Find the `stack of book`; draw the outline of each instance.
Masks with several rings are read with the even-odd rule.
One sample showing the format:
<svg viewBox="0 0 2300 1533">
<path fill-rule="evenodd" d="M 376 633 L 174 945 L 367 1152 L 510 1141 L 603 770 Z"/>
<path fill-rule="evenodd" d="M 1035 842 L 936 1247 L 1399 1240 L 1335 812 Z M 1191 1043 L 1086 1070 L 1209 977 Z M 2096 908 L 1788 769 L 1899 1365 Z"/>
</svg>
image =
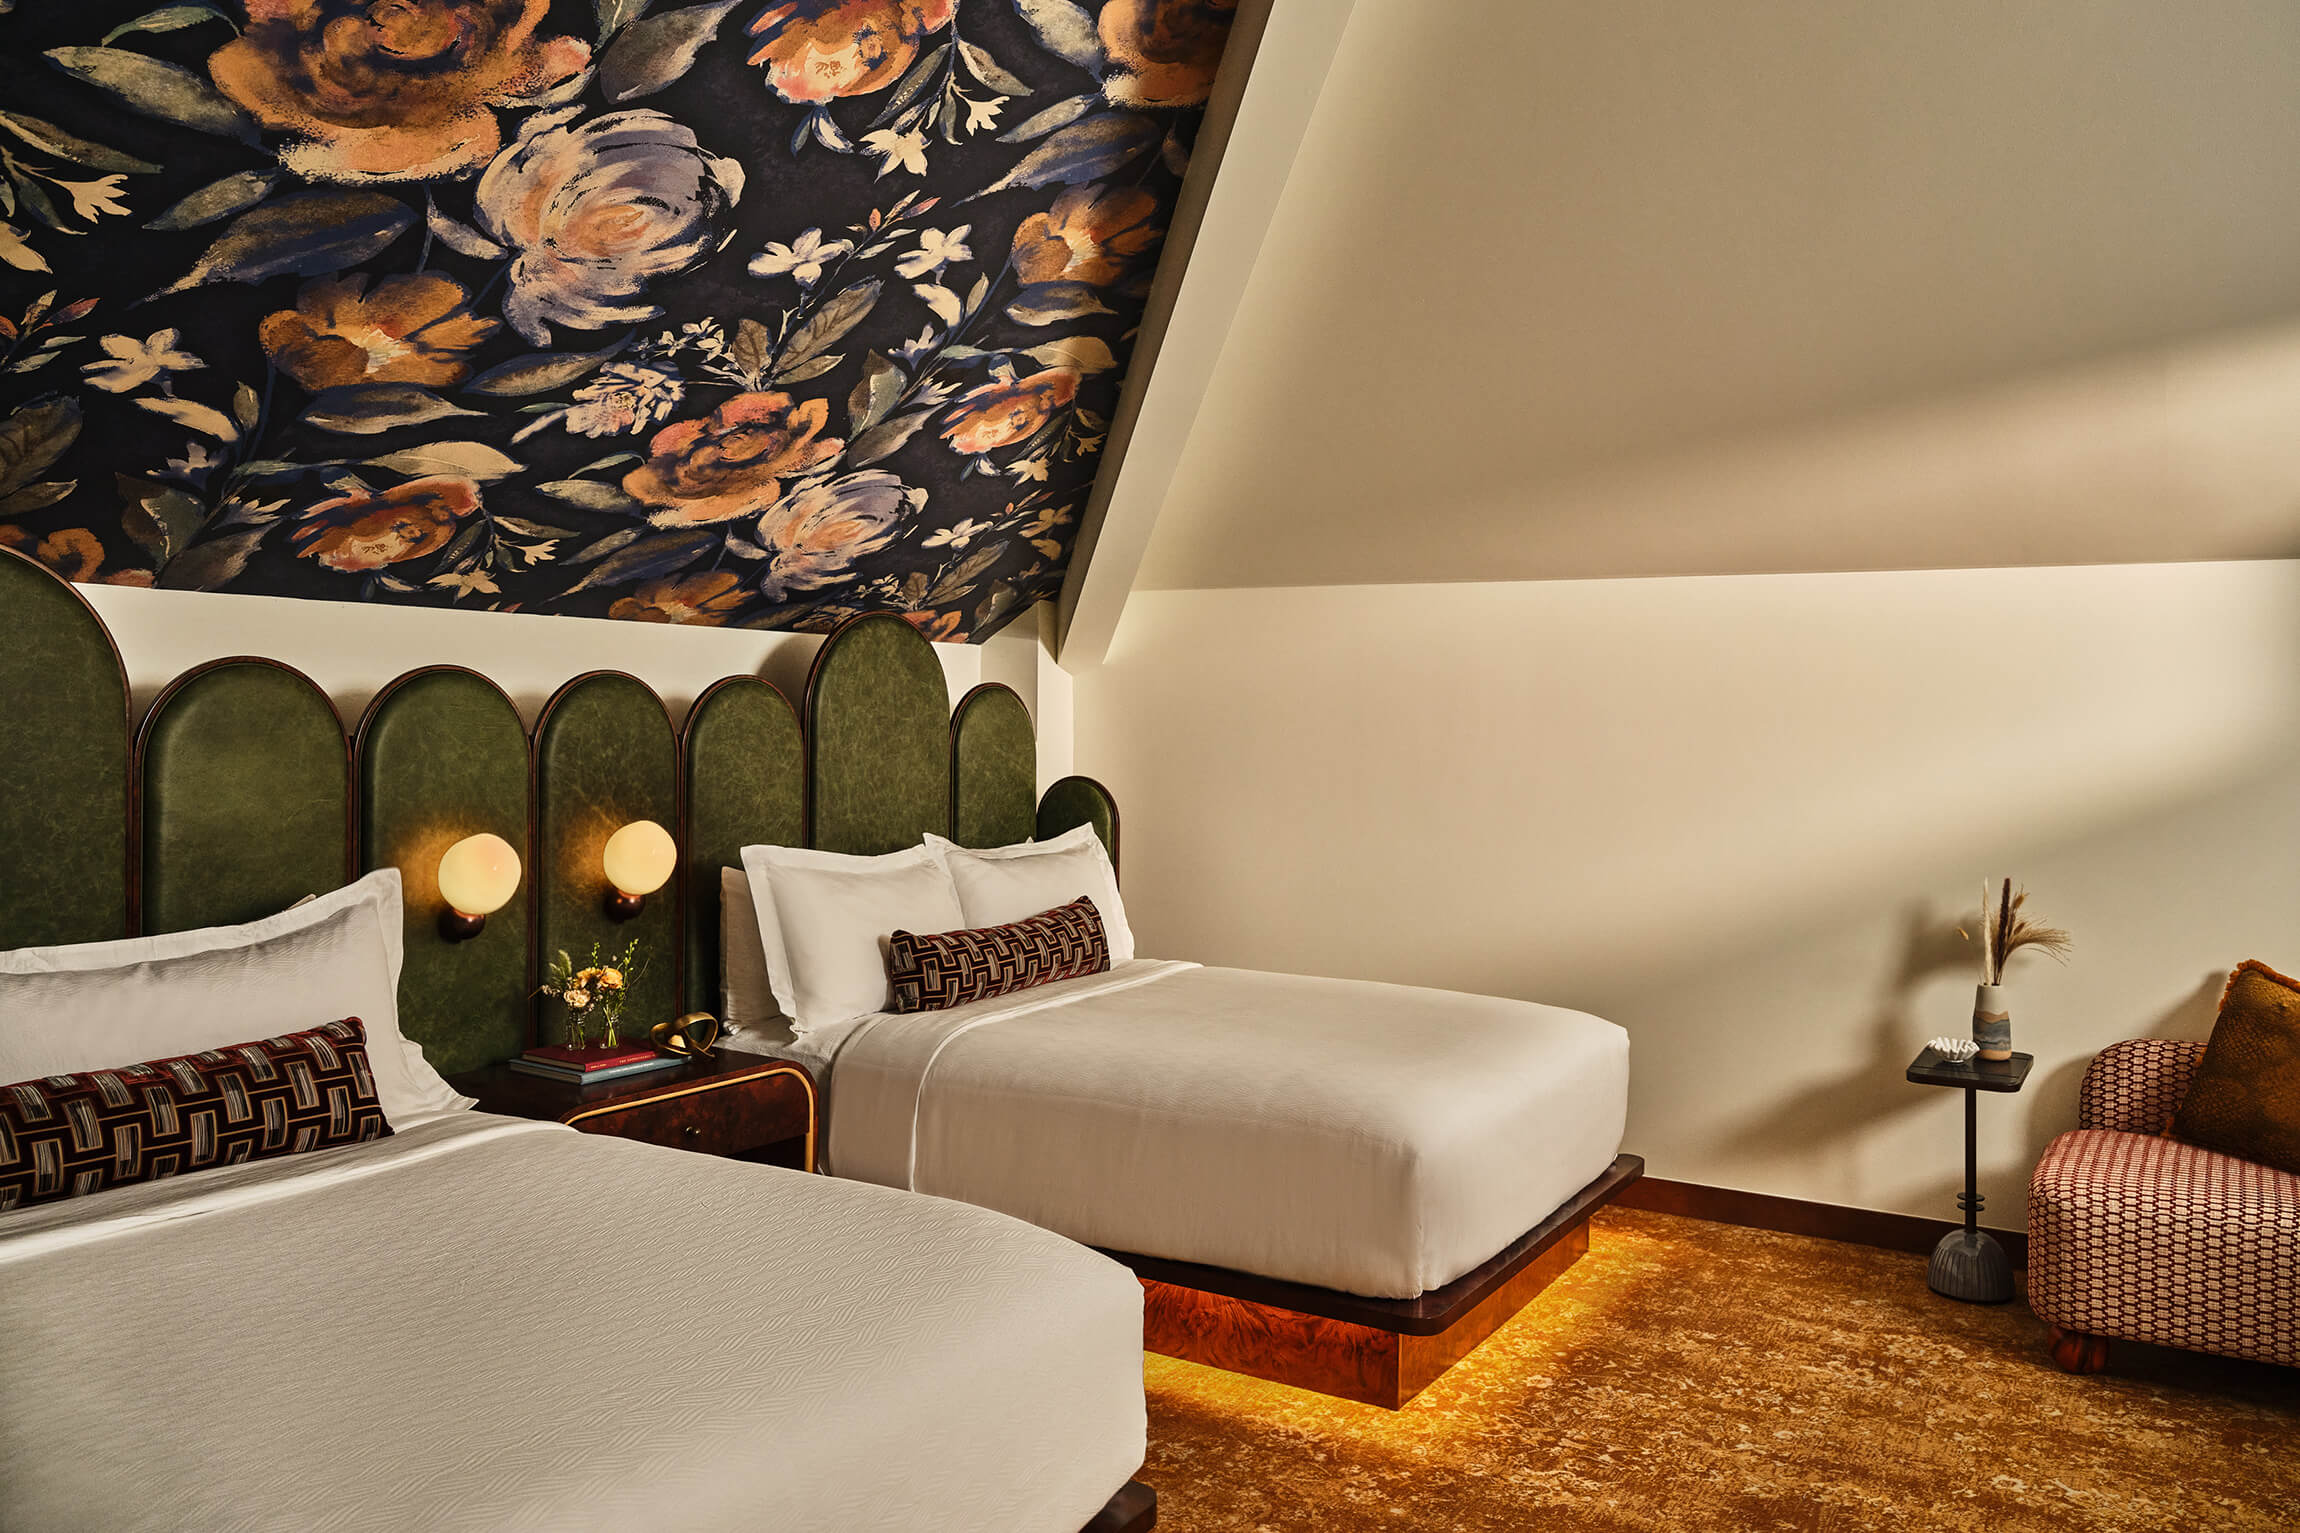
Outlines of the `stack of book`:
<svg viewBox="0 0 2300 1533">
<path fill-rule="evenodd" d="M 686 1062 L 681 1056 L 659 1053 L 648 1044 L 577 1048 L 564 1045 L 531 1048 L 508 1063 L 513 1070 L 545 1078 L 586 1085 L 678 1066 Z"/>
</svg>

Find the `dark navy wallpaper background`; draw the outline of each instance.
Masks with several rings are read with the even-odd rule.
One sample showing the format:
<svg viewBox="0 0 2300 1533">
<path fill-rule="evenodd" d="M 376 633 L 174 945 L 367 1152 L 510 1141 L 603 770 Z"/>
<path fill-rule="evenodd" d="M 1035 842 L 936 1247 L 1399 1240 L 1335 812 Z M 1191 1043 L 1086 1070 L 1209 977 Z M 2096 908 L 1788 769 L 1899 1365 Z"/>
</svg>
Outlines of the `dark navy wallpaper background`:
<svg viewBox="0 0 2300 1533">
<path fill-rule="evenodd" d="M 936 640 L 979 638 L 1060 585 L 1203 104 L 1229 34 L 1233 0 L 206 0 L 169 4 L 0 0 L 0 540 L 76 581 L 813 631 L 860 610 L 898 610 Z"/>
</svg>

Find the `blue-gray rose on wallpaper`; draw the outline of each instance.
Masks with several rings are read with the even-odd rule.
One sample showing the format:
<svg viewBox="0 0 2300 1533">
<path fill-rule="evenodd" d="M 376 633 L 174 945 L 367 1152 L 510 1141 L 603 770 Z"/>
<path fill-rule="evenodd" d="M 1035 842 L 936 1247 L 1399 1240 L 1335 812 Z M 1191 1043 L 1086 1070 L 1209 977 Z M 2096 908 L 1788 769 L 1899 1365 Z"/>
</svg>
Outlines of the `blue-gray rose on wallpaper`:
<svg viewBox="0 0 2300 1533">
<path fill-rule="evenodd" d="M 765 628 L 821 629 L 858 610 L 899 610 L 935 639 L 981 638 L 1060 584 L 1200 113 L 1229 33 L 1233 0 L 208 0 L 160 5 L 0 0 L 0 538 L 73 580 Z"/>
</svg>

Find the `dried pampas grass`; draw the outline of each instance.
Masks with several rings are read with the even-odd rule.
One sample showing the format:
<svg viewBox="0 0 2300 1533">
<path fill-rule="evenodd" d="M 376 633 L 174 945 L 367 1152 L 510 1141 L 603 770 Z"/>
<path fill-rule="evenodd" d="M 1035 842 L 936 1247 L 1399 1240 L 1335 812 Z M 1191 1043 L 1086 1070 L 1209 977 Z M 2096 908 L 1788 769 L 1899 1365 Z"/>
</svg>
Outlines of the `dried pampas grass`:
<svg viewBox="0 0 2300 1533">
<path fill-rule="evenodd" d="M 2022 949 L 2033 948 L 2064 963 L 2074 942 L 2067 931 L 2033 920 L 2023 913 L 2026 890 L 2015 891 L 2010 877 L 1995 889 L 1985 880 L 1982 886 L 1981 909 L 1982 984 L 2001 985 L 2008 959 Z"/>
</svg>

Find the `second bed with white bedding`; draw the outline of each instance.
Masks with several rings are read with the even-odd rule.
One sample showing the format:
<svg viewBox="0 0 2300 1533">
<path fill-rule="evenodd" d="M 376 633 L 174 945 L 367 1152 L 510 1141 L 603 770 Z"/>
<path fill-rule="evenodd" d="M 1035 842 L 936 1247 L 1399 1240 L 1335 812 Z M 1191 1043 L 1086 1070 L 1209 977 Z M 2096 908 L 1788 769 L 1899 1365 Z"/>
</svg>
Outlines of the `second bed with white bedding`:
<svg viewBox="0 0 2300 1533">
<path fill-rule="evenodd" d="M 1142 1462 L 1141 1291 L 1124 1269 L 1057 1237 L 982 1210 L 478 1113 L 450 1113 L 371 1144 L 214 1170 L 0 1215 L 0 1527 L 44 1530 L 625 1528 L 846 1533 L 933 1527 L 993 1533 L 1074 1533 Z"/>
<path fill-rule="evenodd" d="M 1462 1276 L 1538 1223 L 1611 1164 L 1623 1141 L 1629 1042 L 1622 1028 L 1583 1013 L 1520 1001 L 1401 986 L 1135 960 L 1106 972 L 948 1010 L 873 1016 L 800 1054 L 830 1076 L 828 1166 L 835 1174 L 995 1208 L 1093 1246 L 1206 1264 L 1375 1297 L 1409 1298 Z"/>
</svg>

